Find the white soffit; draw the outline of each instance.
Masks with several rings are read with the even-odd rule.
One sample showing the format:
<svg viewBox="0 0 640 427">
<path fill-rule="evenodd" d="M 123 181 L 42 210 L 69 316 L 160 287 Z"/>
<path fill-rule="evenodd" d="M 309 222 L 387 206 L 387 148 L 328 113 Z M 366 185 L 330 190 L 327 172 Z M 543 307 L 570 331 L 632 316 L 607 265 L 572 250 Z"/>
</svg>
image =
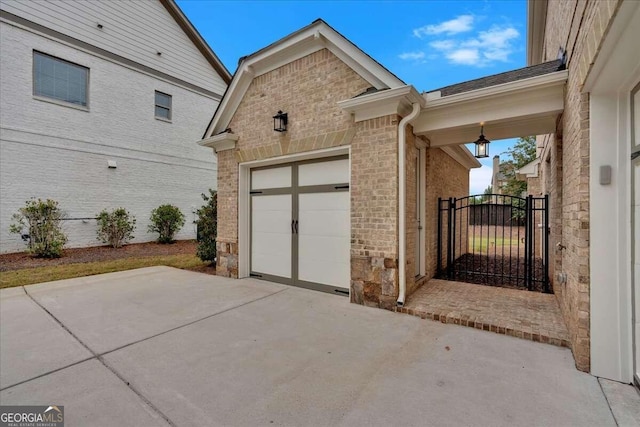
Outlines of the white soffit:
<svg viewBox="0 0 640 427">
<path fill-rule="evenodd" d="M 225 132 L 199 141 L 198 142 L 199 145 L 211 148 L 213 148 L 214 152 L 218 152 L 226 150 L 234 149 L 239 136 L 229 132 Z"/>
<path fill-rule="evenodd" d="M 568 74 L 567 69 L 549 74 L 434 99 L 428 98 L 425 107 L 413 124 L 415 135 L 424 135 L 431 140 L 431 146 L 456 145 L 467 143 L 477 139 L 480 129 L 480 124 L 484 122 L 484 133 L 488 139 L 502 139 L 523 136 L 554 133 L 557 116 L 564 110 L 564 88 Z"/>
<path fill-rule="evenodd" d="M 536 159 L 520 168 L 516 172 L 518 179 L 530 178 L 534 178 L 538 177 L 539 163 L 540 165 L 541 158 L 536 158 Z"/>
<path fill-rule="evenodd" d="M 447 154 L 459 163 L 468 169 L 480 168 L 482 165 L 474 155 L 463 145 L 451 145 L 447 146 L 439 147 L 441 149 Z"/>
<path fill-rule="evenodd" d="M 234 75 L 230 85 L 207 130 L 205 139 L 227 128 L 251 82 L 254 78 L 322 49 L 326 48 L 366 80 L 377 89 L 395 88 L 406 85 L 402 81 L 332 28 L 322 20 L 318 20 L 310 25 L 290 35 L 243 59 Z"/>
</svg>

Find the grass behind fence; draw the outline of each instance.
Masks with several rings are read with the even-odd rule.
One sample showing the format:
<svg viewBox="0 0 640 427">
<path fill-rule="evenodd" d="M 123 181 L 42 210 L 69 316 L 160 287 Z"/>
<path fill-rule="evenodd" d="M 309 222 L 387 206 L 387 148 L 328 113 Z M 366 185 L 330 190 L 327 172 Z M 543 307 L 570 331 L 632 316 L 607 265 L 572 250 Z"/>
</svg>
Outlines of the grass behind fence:
<svg viewBox="0 0 640 427">
<path fill-rule="evenodd" d="M 468 249 L 469 253 L 487 253 L 493 252 L 494 248 L 512 247 L 516 250 L 520 242 L 518 239 L 495 237 L 484 237 L 470 236 L 468 242 Z"/>
</svg>

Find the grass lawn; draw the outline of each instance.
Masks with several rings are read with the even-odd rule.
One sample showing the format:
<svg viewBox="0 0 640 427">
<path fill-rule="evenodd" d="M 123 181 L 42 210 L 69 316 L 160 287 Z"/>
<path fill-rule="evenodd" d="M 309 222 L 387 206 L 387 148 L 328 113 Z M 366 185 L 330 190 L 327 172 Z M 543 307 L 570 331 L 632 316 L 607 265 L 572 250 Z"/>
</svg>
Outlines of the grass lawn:
<svg viewBox="0 0 640 427">
<path fill-rule="evenodd" d="M 515 251 L 520 242 L 518 239 L 513 239 L 497 237 L 485 237 L 469 236 L 468 244 L 469 248 L 469 252 L 474 252 L 478 253 L 487 252 L 491 250 L 495 247 L 506 247 L 513 246 Z"/>
<path fill-rule="evenodd" d="M 197 256 L 190 254 L 176 254 L 172 255 L 141 257 L 133 257 L 120 259 L 83 263 L 78 263 L 30 268 L 0 272 L 0 288 L 6 288 L 65 279 L 146 267 L 162 265 L 198 271 L 206 268 L 209 264 L 200 260 Z"/>
</svg>

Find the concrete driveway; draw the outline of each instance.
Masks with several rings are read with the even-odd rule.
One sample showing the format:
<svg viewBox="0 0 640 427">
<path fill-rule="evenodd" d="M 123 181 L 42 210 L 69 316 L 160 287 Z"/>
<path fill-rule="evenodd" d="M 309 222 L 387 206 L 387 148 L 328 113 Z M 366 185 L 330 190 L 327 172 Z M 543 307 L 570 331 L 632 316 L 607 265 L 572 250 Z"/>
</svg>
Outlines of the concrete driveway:
<svg viewBox="0 0 640 427">
<path fill-rule="evenodd" d="M 234 280 L 164 267 L 155 267 L 9 289 L 0 291 L 0 402 L 4 405 L 19 404 L 65 405 L 66 426 L 139 426 L 290 425 L 297 426 L 446 425 L 509 426 L 515 425 L 612 426 L 616 424 L 596 378 L 575 370 L 570 350 L 351 304 L 346 298 L 251 279 Z"/>
</svg>

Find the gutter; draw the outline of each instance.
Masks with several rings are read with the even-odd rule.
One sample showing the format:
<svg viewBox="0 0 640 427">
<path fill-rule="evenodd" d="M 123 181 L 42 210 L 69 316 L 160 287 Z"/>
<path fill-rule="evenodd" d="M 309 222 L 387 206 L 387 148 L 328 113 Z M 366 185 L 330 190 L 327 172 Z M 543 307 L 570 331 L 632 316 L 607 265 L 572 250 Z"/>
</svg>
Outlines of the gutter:
<svg viewBox="0 0 640 427">
<path fill-rule="evenodd" d="M 403 306 L 405 302 L 406 292 L 406 163 L 406 125 L 410 124 L 419 114 L 421 110 L 421 105 L 418 101 L 412 104 L 413 108 L 412 112 L 403 118 L 399 123 L 398 138 L 398 162 L 399 184 L 399 246 L 398 267 L 399 289 L 399 295 L 397 301 L 397 306 Z"/>
</svg>

